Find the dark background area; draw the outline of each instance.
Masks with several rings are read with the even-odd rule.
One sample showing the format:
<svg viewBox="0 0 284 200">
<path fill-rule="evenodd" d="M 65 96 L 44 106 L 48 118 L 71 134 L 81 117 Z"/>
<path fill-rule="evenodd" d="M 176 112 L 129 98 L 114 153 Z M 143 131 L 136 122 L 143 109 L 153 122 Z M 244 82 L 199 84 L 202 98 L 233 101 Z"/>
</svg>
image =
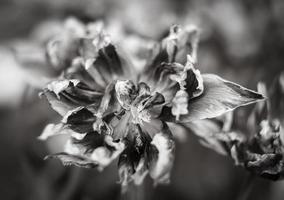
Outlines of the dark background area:
<svg viewBox="0 0 284 200">
<path fill-rule="evenodd" d="M 51 20 L 62 20 L 69 16 L 74 16 L 86 22 L 101 19 L 109 23 L 116 21 L 126 30 L 146 38 L 158 39 L 163 36 L 171 24 L 176 23 L 183 25 L 194 23 L 201 28 L 200 46 L 198 52 L 198 67 L 202 73 L 215 73 L 225 78 L 243 85 L 252 89 L 256 89 L 257 81 L 263 81 L 269 85 L 272 81 L 284 68 L 284 0 L 215 0 L 178 0 L 174 1 L 166 0 L 121 0 L 51 0 L 47 1 L 33 0 L 0 0 L 0 130 L 1 135 L 0 144 L 0 199 L 32 199 L 36 200 L 65 199 L 80 199 L 84 200 L 95 199 L 120 199 L 120 193 L 117 172 L 115 163 L 101 172 L 73 167 L 64 167 L 57 161 L 44 161 L 43 157 L 50 151 L 54 151 L 60 144 L 55 142 L 45 143 L 37 140 L 46 124 L 57 120 L 57 114 L 51 110 L 45 101 L 38 98 L 38 89 L 32 89 L 29 85 L 25 71 L 14 60 L 10 50 L 11 44 L 19 40 L 25 40 L 32 38 L 32 32 L 42 21 Z M 229 158 L 220 155 L 200 145 L 196 136 L 188 133 L 185 141 L 178 141 L 174 168 L 171 177 L 171 184 L 167 186 L 159 186 L 153 189 L 149 179 L 145 181 L 144 187 L 146 199 L 203 199 L 237 199 L 249 174 L 243 169 L 235 166 Z M 272 182 L 256 177 L 249 195 L 249 199 L 259 199 L 282 200 L 284 195 L 284 182 Z"/>
</svg>

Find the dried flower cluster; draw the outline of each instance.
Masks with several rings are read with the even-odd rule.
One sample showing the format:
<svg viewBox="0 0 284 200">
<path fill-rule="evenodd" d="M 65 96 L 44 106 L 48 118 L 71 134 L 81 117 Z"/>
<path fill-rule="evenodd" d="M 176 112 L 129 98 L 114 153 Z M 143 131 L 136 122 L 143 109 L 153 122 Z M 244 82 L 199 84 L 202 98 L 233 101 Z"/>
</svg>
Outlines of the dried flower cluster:
<svg viewBox="0 0 284 200">
<path fill-rule="evenodd" d="M 272 180 L 284 179 L 284 134 L 283 129 L 284 121 L 283 112 L 284 108 L 283 104 L 284 90 L 284 73 L 282 75 L 278 77 L 268 91 L 266 87 L 263 83 L 259 83 L 258 88 L 259 92 L 268 97 L 268 101 L 258 103 L 255 107 L 248 119 L 248 123 L 245 132 L 239 127 L 232 128 L 233 120 L 233 113 L 224 116 L 224 118 L 219 121 L 219 125 L 216 121 L 210 120 L 205 120 L 196 124 L 191 124 L 190 126 L 194 132 L 202 138 L 204 144 L 208 147 L 222 154 L 231 156 L 234 160 L 236 164 L 244 167 L 254 174 Z"/>
<path fill-rule="evenodd" d="M 212 74 L 202 74 L 196 68 L 196 58 L 198 38 L 198 30 L 192 27 L 182 28 L 178 26 L 172 26 L 167 37 L 159 42 L 155 42 L 143 58 L 135 56 L 131 51 L 137 52 L 137 49 L 128 48 L 130 57 L 123 54 L 118 45 L 112 44 L 110 37 L 104 30 L 102 25 L 95 23 L 85 24 L 73 20 L 73 24 L 69 22 L 65 30 L 49 42 L 47 46 L 47 59 L 50 65 L 57 66 L 64 70 L 58 79 L 49 83 L 42 93 L 48 100 L 52 108 L 62 116 L 61 123 L 48 125 L 40 137 L 42 139 L 61 134 L 70 135 L 63 152 L 48 156 L 48 158 L 58 158 L 66 165 L 74 165 L 82 167 L 103 169 L 118 157 L 118 170 L 121 184 L 126 188 L 129 183 L 140 184 L 148 173 L 156 184 L 169 182 L 170 172 L 173 165 L 175 144 L 173 136 L 175 129 L 169 128 L 169 123 L 183 124 L 197 120 L 216 117 L 236 108 L 263 99 L 262 95 Z M 145 64 L 141 70 L 135 65 L 138 59 L 143 60 Z"/>
</svg>

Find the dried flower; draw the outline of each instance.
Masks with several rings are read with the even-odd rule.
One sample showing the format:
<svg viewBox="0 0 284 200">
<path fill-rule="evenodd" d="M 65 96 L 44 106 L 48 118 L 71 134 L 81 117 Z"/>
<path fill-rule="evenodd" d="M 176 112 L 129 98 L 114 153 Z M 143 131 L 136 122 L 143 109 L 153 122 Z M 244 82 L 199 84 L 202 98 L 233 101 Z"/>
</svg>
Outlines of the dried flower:
<svg viewBox="0 0 284 200">
<path fill-rule="evenodd" d="M 77 29 L 73 30 L 71 38 L 60 37 L 48 45 L 51 63 L 60 65 L 66 69 L 61 77 L 47 85 L 42 94 L 47 98 L 52 108 L 64 117 L 59 124 L 49 125 L 39 138 L 45 139 L 58 134 L 66 134 L 70 136 L 63 152 L 48 156 L 48 158 L 58 158 L 65 164 L 90 168 L 95 167 L 101 170 L 118 157 L 118 170 L 121 184 L 126 188 L 129 183 L 140 184 L 148 173 L 154 179 L 154 183 L 168 183 L 172 166 L 174 161 L 174 151 L 175 147 L 172 130 L 169 126 L 173 127 L 173 123 L 185 123 L 196 120 L 215 117 L 241 106 L 263 99 L 262 95 L 211 74 L 202 75 L 195 67 L 198 36 L 198 31 L 192 27 L 183 29 L 178 26 L 173 26 L 168 36 L 161 41 L 154 44 L 142 70 L 138 70 L 134 65 L 136 57 L 127 58 L 119 51 L 119 47 L 113 45 L 108 36 L 101 27 L 79 24 Z"/>
</svg>

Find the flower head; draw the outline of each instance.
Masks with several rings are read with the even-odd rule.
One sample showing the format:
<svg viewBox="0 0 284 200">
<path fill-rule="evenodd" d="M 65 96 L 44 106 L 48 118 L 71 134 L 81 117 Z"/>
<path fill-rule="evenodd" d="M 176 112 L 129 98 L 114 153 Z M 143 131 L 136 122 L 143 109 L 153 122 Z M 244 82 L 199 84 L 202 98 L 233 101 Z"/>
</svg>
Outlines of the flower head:
<svg viewBox="0 0 284 200">
<path fill-rule="evenodd" d="M 80 29 L 73 31 L 71 40 L 58 37 L 49 58 L 64 66 L 66 70 L 58 80 L 49 83 L 42 93 L 48 100 L 52 108 L 64 117 L 59 124 L 49 125 L 41 135 L 42 139 L 59 134 L 68 134 L 70 137 L 65 146 L 65 151 L 48 157 L 60 159 L 64 164 L 71 164 L 83 167 L 95 167 L 101 170 L 118 157 L 119 180 L 124 188 L 131 182 L 138 184 L 142 182 L 144 177 L 148 174 L 153 178 L 155 183 L 169 183 L 170 172 L 174 161 L 174 134 L 169 127 L 169 123 L 185 123 L 196 120 L 215 117 L 235 108 L 262 99 L 262 95 L 211 74 L 202 75 L 199 70 L 195 69 L 198 34 L 198 30 L 191 27 L 183 29 L 178 26 L 172 26 L 169 35 L 160 42 L 153 44 L 142 70 L 134 66 L 136 58 L 133 54 L 129 59 L 119 51 L 119 46 L 113 44 L 100 26 L 99 31 L 89 31 L 90 24 L 81 24 Z M 90 30 L 99 30 L 96 26 Z"/>
</svg>

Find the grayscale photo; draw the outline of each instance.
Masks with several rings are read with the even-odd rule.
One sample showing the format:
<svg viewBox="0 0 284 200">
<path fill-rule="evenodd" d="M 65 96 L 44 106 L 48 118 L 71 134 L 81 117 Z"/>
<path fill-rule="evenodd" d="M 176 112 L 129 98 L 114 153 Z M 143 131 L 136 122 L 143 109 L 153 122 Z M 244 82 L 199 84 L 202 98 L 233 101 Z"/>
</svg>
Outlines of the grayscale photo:
<svg viewBox="0 0 284 200">
<path fill-rule="evenodd" d="M 0 177 L 0 200 L 284 200 L 284 1 L 279 0 L 82 0 L 0 0 Z"/>
</svg>

